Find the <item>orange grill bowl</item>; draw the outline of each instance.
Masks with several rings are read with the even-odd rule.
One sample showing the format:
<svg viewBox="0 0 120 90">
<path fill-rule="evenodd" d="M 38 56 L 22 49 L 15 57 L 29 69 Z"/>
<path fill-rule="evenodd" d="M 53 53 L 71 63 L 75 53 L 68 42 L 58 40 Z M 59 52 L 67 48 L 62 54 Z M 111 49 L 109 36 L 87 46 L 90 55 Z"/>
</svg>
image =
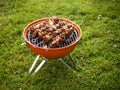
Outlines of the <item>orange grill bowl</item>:
<svg viewBox="0 0 120 90">
<path fill-rule="evenodd" d="M 61 58 L 67 55 L 71 52 L 72 52 L 72 51 L 75 47 L 80 39 L 82 35 L 82 32 L 79 26 L 73 22 L 72 21 L 61 18 L 58 18 L 61 20 L 67 22 L 71 24 L 75 27 L 78 34 L 78 37 L 76 41 L 71 44 L 61 48 L 48 48 L 47 50 L 44 48 L 36 46 L 33 44 L 29 42 L 27 37 L 28 35 L 28 31 L 29 27 L 33 26 L 33 25 L 42 21 L 47 21 L 51 18 L 43 18 L 32 22 L 26 26 L 23 32 L 23 35 L 25 40 L 27 44 L 31 49 L 33 51 L 35 52 L 33 53 L 39 54 L 39 55 L 44 57 L 48 59 L 56 59 Z"/>
</svg>

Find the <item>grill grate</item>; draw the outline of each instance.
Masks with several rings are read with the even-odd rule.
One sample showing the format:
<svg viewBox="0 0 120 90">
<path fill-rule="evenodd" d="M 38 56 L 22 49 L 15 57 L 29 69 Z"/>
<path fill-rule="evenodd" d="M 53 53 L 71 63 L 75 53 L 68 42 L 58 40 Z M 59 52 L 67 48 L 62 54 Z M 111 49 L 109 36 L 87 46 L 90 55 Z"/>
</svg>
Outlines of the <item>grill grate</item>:
<svg viewBox="0 0 120 90">
<path fill-rule="evenodd" d="M 28 30 L 28 41 L 36 46 L 38 46 L 44 48 L 50 48 L 50 46 L 44 43 L 44 41 L 38 37 L 32 38 L 32 36 L 29 29 Z M 78 37 L 78 33 L 77 33 L 75 28 L 72 29 L 74 29 L 72 33 L 66 40 L 67 41 L 65 41 L 55 48 L 61 48 L 69 45 L 76 41 Z M 35 25 L 36 25 L 36 24 L 35 23 Z"/>
</svg>

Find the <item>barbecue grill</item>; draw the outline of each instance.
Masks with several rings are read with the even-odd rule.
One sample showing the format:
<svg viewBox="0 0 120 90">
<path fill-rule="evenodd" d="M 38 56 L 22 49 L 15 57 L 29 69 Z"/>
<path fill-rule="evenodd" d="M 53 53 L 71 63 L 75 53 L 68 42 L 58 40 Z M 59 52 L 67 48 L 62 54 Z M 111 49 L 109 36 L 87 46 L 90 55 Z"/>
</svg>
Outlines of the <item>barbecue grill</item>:
<svg viewBox="0 0 120 90">
<path fill-rule="evenodd" d="M 23 36 L 27 45 L 28 45 L 33 52 L 37 54 L 37 56 L 32 65 L 29 71 L 30 74 L 32 70 L 36 63 L 40 56 L 41 58 L 42 56 L 43 61 L 41 63 L 37 68 L 34 73 L 34 74 L 42 67 L 45 62 L 52 59 L 52 60 L 54 59 L 58 59 L 65 65 L 69 68 L 71 67 L 66 63 L 65 62 L 63 59 L 67 54 L 72 60 L 72 57 L 70 56 L 70 52 L 72 52 L 75 47 L 80 39 L 82 35 L 82 32 L 79 26 L 73 22 L 72 21 L 61 18 L 58 19 L 64 22 L 63 27 L 65 24 L 66 23 L 68 23 L 72 24 L 74 28 L 73 27 L 73 32 L 71 34 L 66 40 L 67 41 L 65 41 L 58 46 L 54 48 L 50 48 L 49 44 L 47 44 L 43 43 L 43 40 L 38 37 L 32 38 L 32 36 L 30 32 L 30 28 L 38 24 L 43 21 L 49 21 L 50 18 L 43 18 L 32 22 L 26 26 L 23 32 Z"/>
</svg>

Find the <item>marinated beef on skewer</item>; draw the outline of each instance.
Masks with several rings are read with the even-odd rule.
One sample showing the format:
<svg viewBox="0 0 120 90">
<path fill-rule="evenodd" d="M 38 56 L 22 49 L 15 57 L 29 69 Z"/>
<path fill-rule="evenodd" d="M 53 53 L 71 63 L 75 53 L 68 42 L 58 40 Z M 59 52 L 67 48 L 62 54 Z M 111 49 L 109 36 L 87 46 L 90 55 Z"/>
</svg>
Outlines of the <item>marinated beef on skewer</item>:
<svg viewBox="0 0 120 90">
<path fill-rule="evenodd" d="M 44 43 L 48 45 L 49 43 L 50 48 L 54 48 L 58 46 L 63 42 L 67 40 L 67 39 L 72 33 L 74 28 L 71 24 L 67 23 L 64 22 L 66 21 L 61 21 L 58 17 L 54 17 L 52 18 L 48 21 L 43 21 L 39 23 L 38 24 L 33 26 L 30 28 L 30 32 L 32 36 L 32 38 L 36 37 L 37 36 L 41 39 L 42 39 Z"/>
<path fill-rule="evenodd" d="M 36 29 L 33 33 L 32 31 L 32 36 L 33 38 L 37 36 L 39 31 L 39 29 Z"/>
<path fill-rule="evenodd" d="M 44 42 L 47 43 L 51 40 L 52 37 L 49 35 L 45 35 L 43 38 Z"/>
<path fill-rule="evenodd" d="M 46 36 L 46 32 L 38 31 L 38 35 L 40 39 L 41 38 L 42 39 L 45 34 Z"/>
<path fill-rule="evenodd" d="M 61 41 L 61 37 L 60 36 L 56 36 L 50 44 L 50 47 L 53 48 L 59 45 L 61 45 L 59 44 L 63 41 Z"/>
<path fill-rule="evenodd" d="M 52 20 L 54 24 L 58 24 L 59 20 L 58 17 L 54 16 L 51 20 Z"/>
</svg>

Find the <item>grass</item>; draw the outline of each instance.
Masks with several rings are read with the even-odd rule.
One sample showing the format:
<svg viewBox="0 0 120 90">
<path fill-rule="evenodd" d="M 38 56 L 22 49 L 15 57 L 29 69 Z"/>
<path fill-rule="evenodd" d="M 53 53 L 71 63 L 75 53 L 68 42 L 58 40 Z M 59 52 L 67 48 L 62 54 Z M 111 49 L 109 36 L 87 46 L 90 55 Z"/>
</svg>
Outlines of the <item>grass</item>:
<svg viewBox="0 0 120 90">
<path fill-rule="evenodd" d="M 61 0 L 6 0 L 1 0 L 0 3 L 0 61 L 0 90 L 119 90 L 120 88 L 120 13 L 120 9 L 119 0 Z M 73 72 L 67 68 L 61 63 L 58 61 L 50 61 L 44 65 L 40 71 L 34 76 L 29 76 L 28 71 L 36 55 L 26 46 L 21 46 L 21 44 L 24 40 L 22 37 L 22 33 L 25 26 L 32 21 L 41 18 L 46 17 L 50 17 L 53 16 L 58 16 L 64 18 L 69 19 L 77 23 L 81 27 L 83 34 L 82 38 L 80 42 L 75 49 L 71 54 L 74 57 L 75 65 L 71 64 L 71 62 L 68 57 L 65 57 L 66 62 L 73 68 L 77 71 Z"/>
</svg>

